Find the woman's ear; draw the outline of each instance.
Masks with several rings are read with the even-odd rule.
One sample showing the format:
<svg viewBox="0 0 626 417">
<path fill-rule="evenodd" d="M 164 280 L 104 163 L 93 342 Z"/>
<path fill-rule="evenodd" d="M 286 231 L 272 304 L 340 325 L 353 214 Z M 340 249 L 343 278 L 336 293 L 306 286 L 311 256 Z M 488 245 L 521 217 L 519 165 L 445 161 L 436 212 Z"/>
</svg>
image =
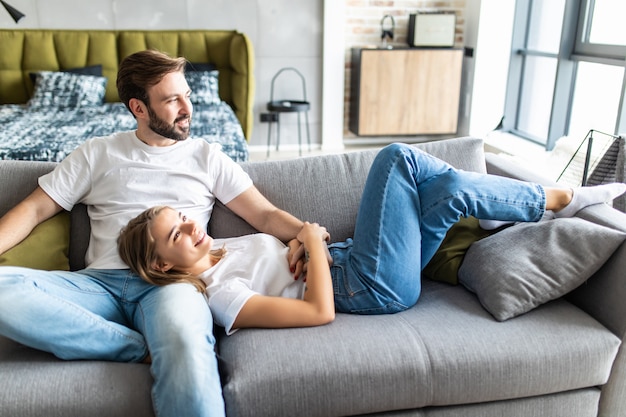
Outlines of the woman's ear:
<svg viewBox="0 0 626 417">
<path fill-rule="evenodd" d="M 173 268 L 174 265 L 170 263 L 164 262 L 162 260 L 158 260 L 153 263 L 152 268 L 160 272 L 166 272 Z"/>
</svg>

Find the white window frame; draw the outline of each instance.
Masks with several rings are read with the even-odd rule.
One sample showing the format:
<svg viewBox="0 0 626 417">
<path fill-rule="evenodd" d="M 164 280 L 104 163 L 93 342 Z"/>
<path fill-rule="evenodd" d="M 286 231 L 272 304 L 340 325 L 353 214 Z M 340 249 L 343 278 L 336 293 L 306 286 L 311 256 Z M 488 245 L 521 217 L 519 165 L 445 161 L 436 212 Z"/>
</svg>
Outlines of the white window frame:
<svg viewBox="0 0 626 417">
<path fill-rule="evenodd" d="M 624 67 L 626 63 L 626 46 L 594 44 L 589 42 L 590 24 L 590 12 L 593 8 L 596 0 L 566 0 L 559 49 L 558 53 L 548 53 L 529 49 L 526 45 L 530 24 L 531 8 L 535 0 L 516 0 L 510 64 L 506 92 L 502 130 L 516 135 L 528 140 L 545 145 L 546 150 L 552 150 L 558 138 L 568 134 L 568 129 L 578 62 L 584 61 Z M 557 68 L 547 138 L 534 137 L 518 128 L 518 123 L 520 112 L 521 92 L 523 91 L 524 69 L 526 59 L 530 55 L 557 59 Z M 618 114 L 613 134 L 626 133 L 626 107 L 624 103 L 625 98 L 626 72 L 621 88 L 621 95 Z"/>
</svg>

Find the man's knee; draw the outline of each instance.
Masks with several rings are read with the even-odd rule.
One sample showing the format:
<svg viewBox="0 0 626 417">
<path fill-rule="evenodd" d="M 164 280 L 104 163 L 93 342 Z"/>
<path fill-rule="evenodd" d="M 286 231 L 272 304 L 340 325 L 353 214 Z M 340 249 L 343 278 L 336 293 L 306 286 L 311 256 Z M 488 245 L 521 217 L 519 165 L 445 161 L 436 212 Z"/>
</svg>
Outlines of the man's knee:
<svg viewBox="0 0 626 417">
<path fill-rule="evenodd" d="M 174 284 L 155 288 L 149 300 L 145 300 L 141 302 L 145 322 L 145 328 L 152 334 L 151 338 L 159 339 L 158 343 L 178 346 L 178 349 L 187 349 L 197 343 L 216 343 L 212 334 L 213 326 L 213 319 L 204 295 L 196 290 L 191 284 Z"/>
</svg>

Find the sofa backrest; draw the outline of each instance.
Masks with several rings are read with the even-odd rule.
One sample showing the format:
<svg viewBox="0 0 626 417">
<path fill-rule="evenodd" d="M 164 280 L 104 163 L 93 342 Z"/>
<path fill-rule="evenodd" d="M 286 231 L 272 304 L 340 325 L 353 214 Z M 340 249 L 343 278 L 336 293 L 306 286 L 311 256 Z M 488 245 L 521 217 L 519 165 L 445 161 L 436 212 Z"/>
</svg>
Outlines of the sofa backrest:
<svg viewBox="0 0 626 417">
<path fill-rule="evenodd" d="M 318 222 L 328 228 L 334 241 L 343 240 L 352 236 L 356 214 L 365 180 L 376 151 L 362 151 L 342 154 L 308 157 L 293 160 L 252 162 L 242 164 L 262 193 L 277 206 L 304 220 Z M 0 217 L 23 199 L 37 186 L 38 177 L 54 169 L 57 163 L 47 162 L 13 161 L 6 160 L 0 163 Z M 482 139 L 458 138 L 415 145 L 461 169 L 486 173 Z M 74 270 L 83 268 L 85 255 L 89 239 L 90 228 L 86 208 L 83 204 L 77 204 L 71 212 L 70 245 L 70 268 Z M 256 232 L 252 227 L 221 204 L 217 202 L 209 224 L 209 233 L 216 237 L 236 236 Z"/>
<path fill-rule="evenodd" d="M 278 207 L 287 211 L 303 220 L 320 223 L 329 230 L 333 241 L 341 241 L 353 235 L 355 219 L 366 177 L 377 151 L 371 150 L 332 155 L 316 156 L 290 160 L 257 162 L 249 162 L 242 164 L 261 193 Z M 448 162 L 459 169 L 484 173 L 486 170 L 482 139 L 474 138 L 457 138 L 414 145 Z M 216 205 L 209 224 L 209 233 L 216 238 L 242 235 L 256 232 L 253 228 L 221 204 Z"/>
</svg>

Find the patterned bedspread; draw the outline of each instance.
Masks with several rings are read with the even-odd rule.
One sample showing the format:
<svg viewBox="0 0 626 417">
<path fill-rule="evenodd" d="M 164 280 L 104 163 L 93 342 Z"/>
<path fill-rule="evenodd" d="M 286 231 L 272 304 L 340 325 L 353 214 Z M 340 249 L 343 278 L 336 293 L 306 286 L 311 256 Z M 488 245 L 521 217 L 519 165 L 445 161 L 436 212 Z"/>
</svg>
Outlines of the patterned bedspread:
<svg viewBox="0 0 626 417">
<path fill-rule="evenodd" d="M 32 109 L 25 105 L 0 105 L 0 159 L 51 161 L 60 161 L 87 139 L 97 136 L 105 136 L 118 131 L 136 129 L 136 121 L 122 103 L 109 103 L 99 106 L 89 106 L 70 109 L 48 109 L 44 110 Z M 191 132 L 191 138 L 203 139 L 211 143 L 220 143 L 224 152 L 237 162 L 242 162 L 248 160 L 248 147 L 240 125 L 234 113 L 228 104 L 222 102 L 213 104 L 195 104 Z"/>
</svg>

